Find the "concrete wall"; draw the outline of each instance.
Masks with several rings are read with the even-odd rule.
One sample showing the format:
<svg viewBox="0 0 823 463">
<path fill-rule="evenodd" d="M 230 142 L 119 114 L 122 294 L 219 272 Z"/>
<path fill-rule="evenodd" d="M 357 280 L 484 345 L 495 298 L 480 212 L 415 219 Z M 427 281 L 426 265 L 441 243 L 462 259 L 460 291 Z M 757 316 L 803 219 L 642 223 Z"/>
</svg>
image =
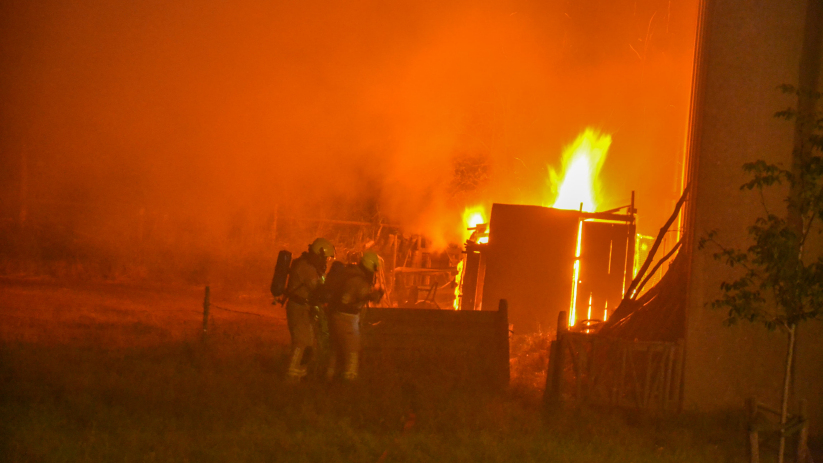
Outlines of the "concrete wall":
<svg viewBox="0 0 823 463">
<path fill-rule="evenodd" d="M 791 165 L 794 125 L 773 118 L 774 111 L 796 105 L 796 100 L 775 90 L 780 83 L 797 84 L 808 0 L 706 0 L 702 7 L 696 59 L 695 95 L 690 142 L 690 176 L 696 188 L 686 214 L 697 239 L 713 228 L 719 231 L 718 239 L 728 245 L 744 248 L 748 245 L 746 227 L 764 211 L 758 195 L 738 188 L 747 180 L 741 169 L 742 163 L 759 159 Z M 719 284 L 734 277 L 728 267 L 713 260 L 710 251 L 696 249 L 696 239 L 691 244 L 692 260 L 687 321 L 684 405 L 686 409 L 711 409 L 742 406 L 745 396 L 756 396 L 763 402 L 778 406 L 782 383 L 786 336 L 746 322 L 730 329 L 721 325 L 726 314 L 705 306 L 720 295 Z M 812 322 L 801 329 L 798 345 L 796 396 L 809 399 L 813 417 L 813 431 L 820 434 L 823 426 L 823 322 Z M 777 213 L 785 214 L 780 193 L 765 199 L 766 206 Z"/>
</svg>

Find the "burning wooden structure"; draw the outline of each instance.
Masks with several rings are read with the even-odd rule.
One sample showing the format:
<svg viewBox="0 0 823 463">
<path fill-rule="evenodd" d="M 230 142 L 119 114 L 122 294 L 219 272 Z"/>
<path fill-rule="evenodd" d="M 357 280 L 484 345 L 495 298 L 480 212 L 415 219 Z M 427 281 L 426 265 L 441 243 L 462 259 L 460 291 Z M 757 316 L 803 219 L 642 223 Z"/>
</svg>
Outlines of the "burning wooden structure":
<svg viewBox="0 0 823 463">
<path fill-rule="evenodd" d="M 654 257 L 669 229 L 677 217 L 689 191 L 687 187 L 670 218 L 662 228 L 645 262 L 629 285 L 620 304 L 608 321 L 583 329 L 571 330 L 565 324 L 565 314 L 559 314 L 556 340 L 552 341 L 545 391 L 545 404 L 550 405 L 567 398 L 595 403 L 663 411 L 680 409 L 682 405 L 682 391 L 684 355 L 687 259 L 679 254 L 658 284 L 641 294 L 641 290 L 658 268 L 668 261 L 679 248 L 679 242 L 649 270 Z"/>
<path fill-rule="evenodd" d="M 516 334 L 554 331 L 558 313 L 568 312 L 568 324 L 574 326 L 579 322 L 601 321 L 607 319 L 610 308 L 616 308 L 633 274 L 635 234 L 635 211 L 633 201 L 631 205 L 605 212 L 588 212 L 527 205 L 493 204 L 487 243 L 467 240 L 465 268 L 462 277 L 462 300 L 460 306 L 463 310 L 483 309 L 483 300 L 495 301 L 504 298 L 509 301 L 510 320 Z"/>
</svg>

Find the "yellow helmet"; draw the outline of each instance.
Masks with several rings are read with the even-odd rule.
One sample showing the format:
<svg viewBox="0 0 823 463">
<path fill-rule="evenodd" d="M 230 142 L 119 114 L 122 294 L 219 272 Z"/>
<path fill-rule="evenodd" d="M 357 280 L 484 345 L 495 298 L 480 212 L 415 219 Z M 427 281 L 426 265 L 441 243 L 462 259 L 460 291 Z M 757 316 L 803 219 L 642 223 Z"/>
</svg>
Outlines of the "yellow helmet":
<svg viewBox="0 0 823 463">
<path fill-rule="evenodd" d="M 379 269 L 381 265 L 379 256 L 375 252 L 371 251 L 366 251 L 363 255 L 359 263 L 367 270 L 373 273 Z"/>
<path fill-rule="evenodd" d="M 324 238 L 318 238 L 313 241 L 309 247 L 311 253 L 328 258 L 333 258 L 335 254 L 334 246 L 330 242 Z"/>
</svg>

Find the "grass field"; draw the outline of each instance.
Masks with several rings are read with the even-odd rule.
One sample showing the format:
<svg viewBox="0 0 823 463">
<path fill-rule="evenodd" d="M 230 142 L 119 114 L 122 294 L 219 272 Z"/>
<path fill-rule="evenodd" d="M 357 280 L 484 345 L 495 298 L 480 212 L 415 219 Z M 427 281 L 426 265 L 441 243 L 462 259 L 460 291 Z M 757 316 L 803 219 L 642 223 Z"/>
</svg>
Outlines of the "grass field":
<svg viewBox="0 0 823 463">
<path fill-rule="evenodd" d="M 546 417 L 540 410 L 546 342 L 536 337 L 512 340 L 512 386 L 503 393 L 433 384 L 415 388 L 391 378 L 348 385 L 310 381 L 295 385 L 282 381 L 289 336 L 281 309 L 271 306 L 265 294 L 214 294 L 214 305 L 209 343 L 200 343 L 202 288 L 92 283 L 61 284 L 46 280 L 0 280 L 0 407 L 3 462 L 101 461 L 249 462 L 292 461 L 434 461 L 457 462 L 496 461 L 527 462 L 745 462 L 745 436 L 741 417 L 735 414 L 648 417 L 624 411 L 566 408 Z"/>
</svg>

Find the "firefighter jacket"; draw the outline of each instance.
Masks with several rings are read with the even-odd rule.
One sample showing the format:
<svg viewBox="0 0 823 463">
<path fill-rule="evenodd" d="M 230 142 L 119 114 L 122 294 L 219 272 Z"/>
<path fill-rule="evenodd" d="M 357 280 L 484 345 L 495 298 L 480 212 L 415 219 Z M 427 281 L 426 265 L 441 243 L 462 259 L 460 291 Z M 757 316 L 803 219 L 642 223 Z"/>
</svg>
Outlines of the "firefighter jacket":
<svg viewBox="0 0 823 463">
<path fill-rule="evenodd" d="M 382 299 L 383 293 L 383 289 L 377 290 L 373 290 L 373 281 L 374 277 L 372 273 L 367 271 L 358 265 L 347 268 L 339 291 L 336 296 L 332 298 L 331 307 L 332 311 L 351 314 L 359 314 L 362 309 L 370 302 L 378 302 Z"/>
<path fill-rule="evenodd" d="M 312 263 L 312 257 L 305 251 L 301 256 L 293 261 L 290 270 L 286 293 L 291 301 L 301 305 L 307 305 L 315 303 L 319 290 L 322 286 L 323 282 L 323 269 L 318 268 L 318 265 Z"/>
</svg>

